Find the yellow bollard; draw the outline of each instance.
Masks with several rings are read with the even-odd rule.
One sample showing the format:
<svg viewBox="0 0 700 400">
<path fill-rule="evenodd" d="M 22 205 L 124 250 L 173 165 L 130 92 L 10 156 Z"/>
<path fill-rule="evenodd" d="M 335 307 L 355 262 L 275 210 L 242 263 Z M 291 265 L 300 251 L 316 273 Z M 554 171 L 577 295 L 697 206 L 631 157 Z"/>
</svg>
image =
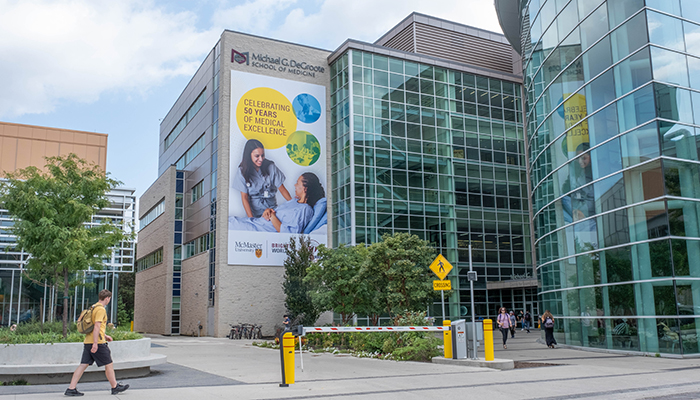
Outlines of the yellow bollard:
<svg viewBox="0 0 700 400">
<path fill-rule="evenodd" d="M 280 343 L 280 347 L 282 367 L 282 383 L 278 386 L 283 387 L 287 387 L 291 384 L 295 384 L 295 359 L 294 355 L 295 347 L 295 338 L 291 332 L 285 332 Z"/>
<path fill-rule="evenodd" d="M 134 324 L 134 321 L 131 321 L 131 327 L 130 331 L 133 332 L 134 328 L 133 329 Z"/>
<path fill-rule="evenodd" d="M 444 358 L 449 359 L 453 357 L 452 352 L 452 334 L 451 330 L 443 330 L 444 350 Z M 450 328 L 451 326 L 451 320 L 443 320 L 443 327 Z"/>
<path fill-rule="evenodd" d="M 485 357 L 485 361 L 494 361 L 493 333 L 492 319 L 484 319 L 483 322 L 484 337 Z"/>
</svg>

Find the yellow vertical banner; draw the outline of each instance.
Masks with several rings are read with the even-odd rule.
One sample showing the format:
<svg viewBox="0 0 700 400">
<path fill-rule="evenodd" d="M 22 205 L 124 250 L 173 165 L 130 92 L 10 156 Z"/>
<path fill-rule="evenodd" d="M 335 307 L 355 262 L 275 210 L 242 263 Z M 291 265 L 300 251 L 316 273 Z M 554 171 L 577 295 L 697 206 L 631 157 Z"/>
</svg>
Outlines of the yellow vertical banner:
<svg viewBox="0 0 700 400">
<path fill-rule="evenodd" d="M 580 122 L 587 117 L 586 99 L 584 95 L 576 93 L 563 103 L 565 127 L 568 129 L 576 126 L 567 133 L 565 151 L 570 152 L 575 152 L 580 143 L 589 143 L 588 121 Z M 564 94 L 565 98 L 571 94 Z"/>
</svg>

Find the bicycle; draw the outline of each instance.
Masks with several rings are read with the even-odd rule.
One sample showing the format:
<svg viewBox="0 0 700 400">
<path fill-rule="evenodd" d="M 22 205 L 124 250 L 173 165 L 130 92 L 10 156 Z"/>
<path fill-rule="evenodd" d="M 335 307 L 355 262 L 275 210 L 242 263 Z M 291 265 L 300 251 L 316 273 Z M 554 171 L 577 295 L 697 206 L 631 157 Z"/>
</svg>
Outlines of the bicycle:
<svg viewBox="0 0 700 400">
<path fill-rule="evenodd" d="M 230 324 L 231 329 L 226 338 L 239 340 L 242 339 L 262 339 L 262 325 L 259 325 L 244 323 L 236 325 Z"/>
<path fill-rule="evenodd" d="M 262 335 L 261 331 L 262 325 L 254 325 L 252 329 L 252 339 L 262 339 Z"/>
<path fill-rule="evenodd" d="M 231 329 L 228 335 L 226 336 L 231 340 L 236 339 L 240 339 L 240 325 L 237 325 L 229 324 L 231 327 Z"/>
<path fill-rule="evenodd" d="M 251 330 L 252 325 L 245 323 L 244 323 L 240 325 L 240 330 L 238 339 L 249 339 L 251 338 L 252 328 Z"/>
</svg>

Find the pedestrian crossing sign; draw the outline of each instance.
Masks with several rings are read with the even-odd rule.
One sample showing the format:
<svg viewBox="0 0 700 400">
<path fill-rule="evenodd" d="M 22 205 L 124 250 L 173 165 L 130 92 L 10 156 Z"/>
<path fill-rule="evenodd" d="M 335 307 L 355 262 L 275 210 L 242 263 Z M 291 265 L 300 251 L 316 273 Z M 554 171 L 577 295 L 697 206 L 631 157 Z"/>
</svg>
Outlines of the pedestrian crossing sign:
<svg viewBox="0 0 700 400">
<path fill-rule="evenodd" d="M 446 259 L 442 254 L 439 254 L 431 264 L 430 269 L 438 276 L 440 280 L 444 280 L 447 275 L 453 267 Z"/>
</svg>

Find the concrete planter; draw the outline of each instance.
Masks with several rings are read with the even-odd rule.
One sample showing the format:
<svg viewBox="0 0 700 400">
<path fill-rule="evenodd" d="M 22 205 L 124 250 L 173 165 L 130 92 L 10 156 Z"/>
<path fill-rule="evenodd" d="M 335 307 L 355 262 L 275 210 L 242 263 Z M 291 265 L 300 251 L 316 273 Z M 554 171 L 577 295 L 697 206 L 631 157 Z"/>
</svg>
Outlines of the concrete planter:
<svg viewBox="0 0 700 400">
<path fill-rule="evenodd" d="M 69 383 L 73 372 L 79 364 L 83 348 L 83 343 L 58 343 L 54 344 L 34 344 L 0 345 L 0 383 L 22 379 L 32 384 L 53 383 Z M 150 354 L 151 342 L 150 338 L 143 339 L 111 342 L 109 346 L 111 352 L 117 379 L 144 376 L 149 375 L 151 366 L 166 362 L 166 355 Z M 94 364 L 86 370 L 81 381 L 97 381 L 106 380 L 104 373 L 104 367 L 99 368 Z"/>
</svg>

